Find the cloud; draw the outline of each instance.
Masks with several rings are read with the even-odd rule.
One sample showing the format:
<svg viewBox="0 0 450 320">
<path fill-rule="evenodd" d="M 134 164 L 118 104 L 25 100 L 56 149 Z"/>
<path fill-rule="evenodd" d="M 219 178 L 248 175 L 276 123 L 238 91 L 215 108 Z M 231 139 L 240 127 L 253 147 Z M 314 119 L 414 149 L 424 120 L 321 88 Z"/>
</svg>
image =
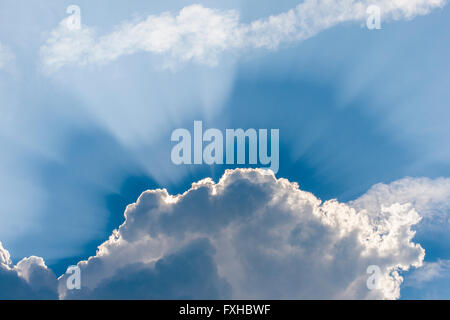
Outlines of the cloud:
<svg viewBox="0 0 450 320">
<path fill-rule="evenodd" d="M 0 241 L 0 299 L 55 299 L 58 297 L 57 290 L 57 279 L 51 270 L 47 268 L 42 258 L 32 256 L 22 260 L 14 266 L 11 261 L 9 252 L 4 249 Z"/>
<path fill-rule="evenodd" d="M 47 268 L 42 258 L 32 256 L 12 265 L 9 252 L 0 245 L 0 296 L 4 299 L 56 298 L 71 299 L 280 299 L 396 299 L 400 297 L 400 287 L 420 288 L 441 278 L 448 279 L 449 260 L 423 263 L 425 249 L 412 241 L 415 234 L 412 228 L 420 228 L 425 221 L 441 221 L 447 212 L 450 186 L 449 179 L 407 178 L 388 184 L 377 184 L 358 199 L 347 204 L 332 200 L 323 202 L 310 193 L 300 190 L 298 185 L 285 179 L 278 179 L 269 171 L 258 169 L 237 169 L 227 171 L 217 184 L 208 178 L 193 184 L 183 195 L 171 196 L 165 189 L 149 190 L 142 193 L 137 202 L 129 205 L 125 212 L 125 222 L 99 247 L 96 255 L 78 263 L 81 270 L 81 290 L 66 291 L 66 275 L 61 276 L 58 283 L 52 271 Z M 371 290 L 367 289 L 367 268 L 373 265 L 380 266 L 380 289 Z M 404 285 L 401 272 L 412 268 Z"/>
<path fill-rule="evenodd" d="M 405 285 L 409 286 L 418 287 L 422 287 L 424 284 L 446 276 L 450 276 L 450 260 L 440 260 L 436 262 L 428 262 L 424 263 L 423 267 L 413 271 L 409 277 Z"/>
<path fill-rule="evenodd" d="M 361 22 L 367 19 L 366 9 L 372 4 L 380 7 L 383 21 L 408 19 L 427 14 L 433 9 L 443 7 L 447 0 L 394 0 L 362 1 L 346 0 L 342 1 L 312 0 L 305 0 L 293 9 L 283 13 L 247 23 L 241 22 L 238 11 L 232 10 L 219 10 L 207 8 L 197 4 L 185 7 L 176 14 L 167 12 L 157 15 L 151 15 L 141 21 L 126 21 L 117 26 L 114 32 L 99 36 L 94 28 L 83 25 L 78 28 L 67 27 L 74 17 L 65 18 L 57 28 L 52 31 L 48 40 L 41 48 L 41 56 L 44 67 L 48 70 L 55 70 L 67 64 L 81 65 L 112 62 L 121 56 L 142 51 L 166 56 L 168 67 L 177 62 L 191 61 L 213 65 L 217 64 L 219 55 L 224 52 L 257 48 L 275 49 L 284 43 L 300 42 L 311 37 L 324 30 L 345 22 Z"/>
<path fill-rule="evenodd" d="M 437 226 L 450 226 L 450 217 L 448 214 L 450 211 L 450 178 L 444 178 L 433 179 L 427 178 L 413 178 L 409 177 L 394 182 L 390 184 L 384 184 L 382 183 L 374 185 L 368 192 L 356 200 L 349 204 L 358 210 L 365 210 L 370 215 L 377 215 L 383 206 L 388 206 L 397 203 L 405 204 L 406 203 L 411 203 L 415 209 L 419 212 L 424 221 L 420 224 L 420 228 L 429 228 Z"/>
<path fill-rule="evenodd" d="M 3 247 L 0 241 L 0 267 L 4 267 L 5 268 L 10 265 L 12 264 L 10 257 L 10 256 L 9 252 L 5 249 Z"/>
<path fill-rule="evenodd" d="M 402 286 L 402 296 L 407 299 L 448 299 L 450 296 L 450 260 L 438 260 L 434 262 L 425 262 L 422 268 L 414 270 L 406 275 L 404 283 Z"/>
<path fill-rule="evenodd" d="M 128 265 L 119 271 L 113 276 L 102 282 L 92 290 L 84 287 L 79 291 L 75 290 L 70 293 L 70 299 L 163 299 L 167 298 L 176 299 L 225 299 L 231 296 L 231 289 L 224 279 L 218 277 L 217 267 L 213 260 L 214 249 L 207 239 L 200 239 L 191 243 L 176 253 L 160 259 L 151 268 L 145 263 L 137 263 Z"/>
<path fill-rule="evenodd" d="M 313 195 L 300 190 L 297 184 L 275 177 L 271 172 L 263 170 L 238 169 L 227 171 L 217 184 L 208 179 L 193 184 L 192 188 L 182 195 L 172 196 L 165 190 L 153 190 L 144 192 L 135 203 L 128 206 L 125 212 L 126 220 L 98 250 L 96 256 L 80 262 L 82 285 L 82 291 L 66 291 L 66 275 L 60 278 L 59 292 L 61 298 L 200 298 L 242 298 L 251 299 L 290 298 L 371 298 L 394 299 L 399 297 L 402 279 L 398 271 L 421 266 L 425 251 L 412 241 L 414 234 L 410 228 L 421 220 L 416 211 L 409 204 L 384 206 L 376 215 L 369 216 L 345 204 L 332 200 L 323 203 Z M 381 290 L 368 290 L 366 283 L 369 276 L 366 272 L 369 265 L 378 265 L 381 270 Z"/>
</svg>

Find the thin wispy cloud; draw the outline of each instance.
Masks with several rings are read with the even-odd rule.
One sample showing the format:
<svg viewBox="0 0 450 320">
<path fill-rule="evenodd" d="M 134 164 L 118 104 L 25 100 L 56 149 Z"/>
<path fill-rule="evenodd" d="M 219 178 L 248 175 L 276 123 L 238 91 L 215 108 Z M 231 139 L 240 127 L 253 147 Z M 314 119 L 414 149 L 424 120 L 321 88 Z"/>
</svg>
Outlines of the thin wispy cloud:
<svg viewBox="0 0 450 320">
<path fill-rule="evenodd" d="M 436 262 L 431 262 L 425 263 L 423 267 L 414 271 L 411 275 L 409 280 L 411 281 L 407 284 L 410 286 L 420 286 L 427 282 L 429 282 L 438 278 L 444 277 L 444 276 L 449 274 L 450 270 L 450 260 L 440 260 Z"/>
<path fill-rule="evenodd" d="M 211 65 L 217 64 L 219 55 L 224 52 L 258 48 L 275 49 L 285 43 L 299 42 L 309 38 L 324 30 L 345 22 L 361 22 L 367 19 L 367 8 L 373 4 L 380 8 L 383 21 L 408 19 L 427 14 L 434 9 L 445 6 L 446 0 L 392 0 L 364 1 L 344 0 L 340 1 L 314 0 L 306 0 L 294 8 L 278 15 L 274 15 L 248 23 L 241 22 L 239 14 L 236 10 L 220 10 L 208 8 L 196 4 L 185 7 L 177 13 L 166 12 L 158 15 L 150 15 L 141 21 L 126 21 L 119 24 L 113 32 L 105 35 L 98 35 L 94 28 L 83 25 L 76 29 L 68 27 L 69 18 L 64 19 L 57 28 L 52 31 L 48 40 L 41 48 L 42 63 L 47 70 L 54 70 L 68 64 L 80 65 L 109 63 L 124 55 L 129 55 L 140 51 L 163 55 L 167 58 L 167 65 L 171 67 L 174 63 L 191 61 Z"/>
</svg>

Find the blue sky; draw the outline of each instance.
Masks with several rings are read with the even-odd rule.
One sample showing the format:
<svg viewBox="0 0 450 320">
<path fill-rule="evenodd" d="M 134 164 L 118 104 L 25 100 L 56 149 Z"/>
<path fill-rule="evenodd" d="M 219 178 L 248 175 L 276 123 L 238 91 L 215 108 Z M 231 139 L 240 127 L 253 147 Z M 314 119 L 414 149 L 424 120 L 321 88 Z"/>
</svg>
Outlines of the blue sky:
<svg viewBox="0 0 450 320">
<path fill-rule="evenodd" d="M 217 53 L 215 48 L 187 59 L 182 55 L 189 50 L 183 47 L 160 53 L 132 48 L 113 58 L 97 58 L 105 52 L 86 52 L 77 57 L 75 48 L 81 48 L 92 31 L 94 42 L 122 27 L 124 21 L 135 23 L 167 11 L 175 14 L 193 2 L 187 1 L 156 2 L 140 1 L 17 1 L 1 0 L 0 5 L 0 66 L 0 91 L 2 116 L 0 133 L 1 153 L 0 161 L 2 210 L 0 228 L 0 240 L 11 255 L 14 264 L 30 255 L 41 256 L 58 277 L 67 267 L 96 254 L 96 249 L 124 221 L 123 212 L 146 189 L 165 188 L 172 194 L 184 193 L 195 182 L 210 176 L 216 183 L 227 169 L 237 168 L 229 165 L 176 166 L 170 162 L 170 133 L 177 128 L 192 128 L 194 120 L 202 120 L 207 128 L 280 128 L 280 169 L 276 176 L 299 184 L 301 189 L 322 200 L 336 199 L 344 204 L 357 199 L 378 183 L 389 184 L 405 177 L 450 178 L 449 108 L 450 94 L 449 42 L 450 8 L 432 8 L 428 13 L 398 18 L 387 13 L 382 18 L 382 30 L 368 30 L 360 18 L 350 19 L 314 33 L 304 39 L 289 39 L 271 48 L 235 48 Z M 450 259 L 448 208 L 444 198 L 433 207 L 426 207 L 425 212 L 442 211 L 445 223 L 437 222 L 427 216 L 418 226 L 414 241 L 425 249 L 425 262 L 444 266 L 422 270 L 438 270 L 437 275 L 421 282 L 417 280 L 419 270 L 406 273 L 400 296 L 407 298 L 450 298 L 447 284 L 450 274 L 446 261 Z M 239 11 L 241 24 L 285 12 L 298 5 L 299 1 L 233 1 L 196 1 L 207 8 Z M 50 46 L 52 37 L 58 41 L 58 25 L 67 16 L 66 9 L 71 3 L 80 6 L 84 34 L 75 37 L 64 58 Z M 187 248 L 196 257 L 196 250 L 210 245 L 196 242 Z M 50 65 L 49 59 L 56 57 L 65 60 L 61 66 Z M 219 283 L 217 291 L 229 293 L 228 285 Z M 184 252 L 180 259 L 189 259 Z"/>
</svg>

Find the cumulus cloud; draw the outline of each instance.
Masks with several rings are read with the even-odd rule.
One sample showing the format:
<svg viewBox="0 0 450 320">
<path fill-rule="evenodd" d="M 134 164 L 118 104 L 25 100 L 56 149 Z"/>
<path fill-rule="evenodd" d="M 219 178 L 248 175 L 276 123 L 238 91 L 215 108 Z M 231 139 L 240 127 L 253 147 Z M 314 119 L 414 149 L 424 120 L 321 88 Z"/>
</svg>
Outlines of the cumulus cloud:
<svg viewBox="0 0 450 320">
<path fill-rule="evenodd" d="M 76 64 L 83 65 L 95 63 L 108 63 L 122 56 L 141 51 L 164 55 L 169 63 L 192 61 L 213 65 L 217 63 L 218 55 L 226 51 L 242 50 L 256 48 L 276 49 L 281 43 L 300 42 L 324 30 L 345 22 L 364 21 L 368 16 L 366 10 L 372 4 L 380 7 L 383 21 L 415 18 L 415 16 L 428 14 L 431 10 L 444 6 L 447 0 L 364 0 L 360 1 L 350 0 L 305 0 L 293 9 L 278 15 L 274 15 L 248 23 L 241 22 L 238 11 L 232 10 L 219 10 L 207 8 L 196 4 L 185 7 L 176 14 L 166 12 L 159 15 L 151 15 L 140 21 L 126 21 L 117 26 L 116 30 L 106 35 L 98 35 L 94 28 L 83 25 L 79 28 L 68 27 L 71 17 L 64 19 L 56 29 L 52 31 L 48 40 L 41 48 L 41 55 L 44 66 L 51 71 L 67 64 Z"/>
<path fill-rule="evenodd" d="M 32 257 L 22 259 L 17 265 L 13 265 L 11 261 L 9 252 L 4 249 L 0 241 L 0 299 L 55 299 L 58 297 L 57 290 L 57 279 L 51 270 L 47 268 L 42 258 L 32 256 Z"/>
<path fill-rule="evenodd" d="M 7 267 L 12 264 L 10 257 L 10 252 L 3 248 L 3 246 L 1 242 L 0 243 L 0 267 L 6 268 Z"/>
<path fill-rule="evenodd" d="M 182 195 L 172 196 L 165 190 L 153 190 L 144 192 L 135 203 L 128 206 L 125 212 L 125 221 L 98 250 L 96 256 L 80 262 L 82 291 L 66 291 L 66 275 L 60 278 L 59 290 L 61 298 L 242 298 L 250 299 L 271 298 L 357 298 L 395 299 L 399 297 L 402 278 L 398 271 L 421 266 L 425 251 L 411 240 L 415 234 L 410 228 L 421 220 L 418 214 L 409 204 L 394 204 L 384 207 L 376 214 L 368 215 L 336 200 L 322 202 L 310 193 L 300 190 L 298 185 L 283 179 L 276 179 L 272 172 L 262 170 L 239 169 L 227 171 L 218 183 L 206 179 L 192 185 L 191 189 Z M 367 266 L 380 266 L 380 290 L 367 290 Z"/>
<path fill-rule="evenodd" d="M 449 234 L 450 224 L 450 178 L 431 179 L 427 178 L 406 178 L 387 184 L 382 183 L 375 185 L 366 193 L 358 199 L 349 204 L 369 216 L 376 216 L 381 208 L 397 203 L 403 204 L 410 203 L 418 212 L 422 218 L 421 222 L 414 227 L 416 232 L 415 240 L 420 243 L 427 243 L 430 261 L 424 263 L 423 267 L 406 274 L 404 285 L 404 296 L 409 297 L 429 299 L 436 299 L 448 296 L 450 279 L 450 260 L 444 260 L 433 261 L 436 254 L 435 250 L 444 254 L 450 249 L 450 238 Z"/>
<path fill-rule="evenodd" d="M 231 289 L 227 282 L 219 276 L 213 258 L 215 250 L 207 239 L 199 239 L 193 241 L 177 252 L 163 257 L 155 263 L 153 267 L 149 267 L 149 263 L 139 262 L 128 264 L 119 270 L 112 276 L 100 282 L 94 287 L 83 287 L 79 290 L 71 291 L 67 298 L 76 299 L 191 299 L 231 298 Z M 64 281 L 60 287 L 65 291 Z M 93 264 L 98 263 L 91 260 Z M 87 275 L 84 271 L 83 276 Z M 65 280 L 66 276 L 61 278 Z"/>
<path fill-rule="evenodd" d="M 129 205 L 125 212 L 125 222 L 99 247 L 96 255 L 78 263 L 81 271 L 81 290 L 66 290 L 67 275 L 60 276 L 59 283 L 42 258 L 34 257 L 25 258 L 13 266 L 9 252 L 0 245 L 0 299 L 19 299 L 56 298 L 71 299 L 268 299 L 309 299 L 314 298 L 337 299 L 399 299 L 403 278 L 400 271 L 413 269 L 406 279 L 406 286 L 420 289 L 423 285 L 448 276 L 449 260 L 423 263 L 425 253 L 422 247 L 412 241 L 415 234 L 412 230 L 422 219 L 432 221 L 446 218 L 450 189 L 450 179 L 407 178 L 388 184 L 377 184 L 360 198 L 347 204 L 332 200 L 323 202 L 310 193 L 301 190 L 297 184 L 284 179 L 278 179 L 269 171 L 257 169 L 237 169 L 227 171 L 217 184 L 208 178 L 196 183 L 184 194 L 173 196 L 163 189 L 145 191 L 135 203 Z M 369 290 L 367 268 L 373 265 L 380 267 L 379 289 Z"/>
</svg>

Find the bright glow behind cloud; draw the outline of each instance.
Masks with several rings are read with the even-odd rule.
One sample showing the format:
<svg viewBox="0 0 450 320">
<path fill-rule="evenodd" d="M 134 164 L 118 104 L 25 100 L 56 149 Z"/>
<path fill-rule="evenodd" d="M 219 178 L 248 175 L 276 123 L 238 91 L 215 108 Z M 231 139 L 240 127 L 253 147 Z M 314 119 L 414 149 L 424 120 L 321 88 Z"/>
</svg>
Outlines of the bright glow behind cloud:
<svg viewBox="0 0 450 320">
<path fill-rule="evenodd" d="M 217 64 L 218 55 L 225 51 L 242 50 L 257 48 L 275 49 L 281 44 L 302 41 L 324 30 L 345 22 L 364 21 L 367 17 L 366 9 L 371 5 L 377 5 L 381 9 L 383 21 L 405 19 L 410 19 L 418 15 L 428 14 L 432 10 L 445 5 L 446 0 L 394 0 L 363 1 L 345 0 L 341 1 L 319 0 L 306 0 L 294 8 L 284 13 L 257 20 L 247 24 L 240 21 L 239 13 L 233 10 L 216 10 L 197 5 L 190 5 L 180 10 L 178 14 L 166 13 L 148 16 L 144 21 L 127 21 L 122 23 L 110 34 L 98 36 L 92 27 L 83 26 L 75 31 L 67 27 L 68 18 L 63 20 L 51 34 L 45 45 L 41 46 L 41 55 L 44 66 L 49 70 L 57 69 L 67 64 L 76 64 L 83 65 L 95 63 L 108 63 L 122 56 L 141 51 L 165 55 L 169 66 L 176 62 L 192 61 L 212 65 Z"/>
</svg>

